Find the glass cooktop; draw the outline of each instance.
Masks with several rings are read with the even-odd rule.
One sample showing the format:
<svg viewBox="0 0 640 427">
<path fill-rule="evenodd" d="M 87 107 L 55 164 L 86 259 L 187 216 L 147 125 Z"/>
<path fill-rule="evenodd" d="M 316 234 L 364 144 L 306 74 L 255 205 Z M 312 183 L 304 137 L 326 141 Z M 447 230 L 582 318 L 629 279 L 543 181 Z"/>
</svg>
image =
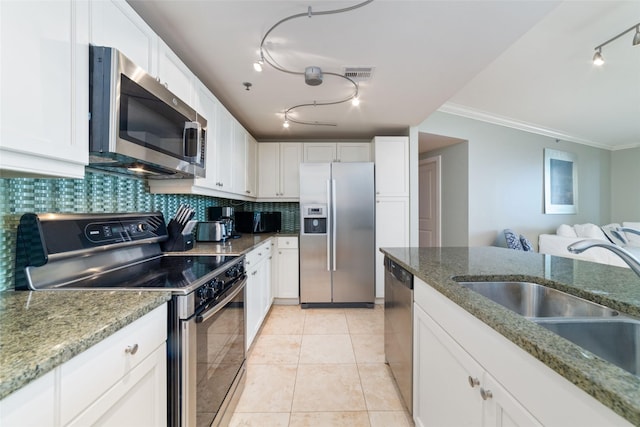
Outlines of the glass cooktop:
<svg viewBox="0 0 640 427">
<path fill-rule="evenodd" d="M 207 276 L 215 277 L 216 270 L 224 271 L 223 267 L 232 262 L 238 256 L 221 255 L 207 256 L 160 255 L 161 256 L 131 265 L 93 275 L 87 278 L 55 286 L 55 289 L 100 289 L 111 288 L 139 290 L 183 290 L 194 285 L 200 285 L 200 281 Z"/>
</svg>

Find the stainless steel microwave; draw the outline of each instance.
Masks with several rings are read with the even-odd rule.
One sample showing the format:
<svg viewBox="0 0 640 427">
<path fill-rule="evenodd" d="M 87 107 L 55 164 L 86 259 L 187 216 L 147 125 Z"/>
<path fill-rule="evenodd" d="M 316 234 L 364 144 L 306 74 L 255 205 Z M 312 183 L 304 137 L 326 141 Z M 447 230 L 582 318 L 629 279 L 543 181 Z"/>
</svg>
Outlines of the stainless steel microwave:
<svg viewBox="0 0 640 427">
<path fill-rule="evenodd" d="M 89 167 L 148 178 L 188 178 L 205 176 L 207 121 L 193 109 L 171 92 L 155 78 L 136 65 L 118 50 L 108 47 L 90 46 L 90 130 L 89 138 L 90 152 Z"/>
</svg>

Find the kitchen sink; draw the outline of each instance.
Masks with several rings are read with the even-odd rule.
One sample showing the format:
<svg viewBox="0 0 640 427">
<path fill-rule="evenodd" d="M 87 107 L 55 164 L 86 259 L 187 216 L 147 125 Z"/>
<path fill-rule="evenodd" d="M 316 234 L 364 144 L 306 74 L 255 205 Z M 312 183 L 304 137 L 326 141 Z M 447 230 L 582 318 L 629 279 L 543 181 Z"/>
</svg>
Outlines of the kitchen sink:
<svg viewBox="0 0 640 427">
<path fill-rule="evenodd" d="M 561 291 L 534 283 L 528 282 L 505 281 L 501 282 L 460 281 L 459 284 L 523 316 L 531 318 L 568 317 L 608 317 L 617 316 L 618 312 L 607 307 L 566 293 Z"/>
<path fill-rule="evenodd" d="M 640 376 L 640 321 L 635 319 L 622 317 L 615 319 L 535 319 L 534 322 L 615 365 L 637 376 Z"/>
</svg>

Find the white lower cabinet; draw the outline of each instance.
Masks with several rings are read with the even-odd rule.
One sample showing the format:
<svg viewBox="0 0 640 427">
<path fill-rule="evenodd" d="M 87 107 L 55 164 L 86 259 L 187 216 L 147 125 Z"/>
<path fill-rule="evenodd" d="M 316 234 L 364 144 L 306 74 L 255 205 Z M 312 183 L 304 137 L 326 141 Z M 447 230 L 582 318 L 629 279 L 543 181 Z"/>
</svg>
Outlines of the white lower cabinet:
<svg viewBox="0 0 640 427">
<path fill-rule="evenodd" d="M 113 426 L 165 426 L 167 419 L 167 381 L 166 362 L 167 308 L 164 304 L 38 379 L 0 401 L 0 426 L 85 426 L 90 425 Z"/>
<path fill-rule="evenodd" d="M 414 386 L 413 415 L 416 426 L 540 426 L 630 426 L 627 421 L 458 305 L 418 278 L 414 276 L 414 332 L 413 375 Z"/>
<path fill-rule="evenodd" d="M 246 348 L 249 349 L 259 330 L 271 306 L 272 301 L 271 268 L 271 239 L 246 254 L 246 269 L 247 273 L 246 296 Z"/>
<path fill-rule="evenodd" d="M 299 301 L 299 260 L 298 237 L 276 237 L 276 250 L 274 274 L 274 296 L 283 303 L 288 303 L 297 304 Z"/>
<path fill-rule="evenodd" d="M 79 415 L 66 425 L 78 427 L 92 425 L 119 426 L 157 426 L 166 425 L 166 346 L 164 343 L 136 366 L 85 410 Z"/>
<path fill-rule="evenodd" d="M 414 373 L 416 377 L 414 407 L 414 417 L 417 426 L 540 426 L 541 424 L 522 406 L 470 356 L 428 315 L 417 304 L 414 308 L 415 357 Z"/>
<path fill-rule="evenodd" d="M 35 380 L 1 400 L 0 401 L 0 426 L 41 427 L 59 425 L 55 421 L 55 383 L 56 373 L 53 371 L 50 372 Z"/>
</svg>

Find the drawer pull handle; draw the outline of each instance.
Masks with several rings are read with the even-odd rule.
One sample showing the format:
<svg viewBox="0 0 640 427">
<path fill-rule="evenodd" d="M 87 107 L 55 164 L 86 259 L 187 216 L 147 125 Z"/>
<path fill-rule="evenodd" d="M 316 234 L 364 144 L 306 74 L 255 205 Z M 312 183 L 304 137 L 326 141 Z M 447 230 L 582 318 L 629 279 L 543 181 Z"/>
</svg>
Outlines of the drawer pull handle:
<svg viewBox="0 0 640 427">
<path fill-rule="evenodd" d="M 486 390 L 483 388 L 481 388 L 480 391 L 481 396 L 483 400 L 487 400 L 492 398 L 493 396 L 491 391 L 490 390 Z"/>
<path fill-rule="evenodd" d="M 125 350 L 125 353 L 128 354 L 135 355 L 137 352 L 139 347 L 137 343 L 132 346 L 128 346 Z"/>
<path fill-rule="evenodd" d="M 479 378 L 473 378 L 475 377 L 468 376 L 468 381 L 470 386 L 473 388 L 481 384 L 478 379 Z"/>
</svg>

